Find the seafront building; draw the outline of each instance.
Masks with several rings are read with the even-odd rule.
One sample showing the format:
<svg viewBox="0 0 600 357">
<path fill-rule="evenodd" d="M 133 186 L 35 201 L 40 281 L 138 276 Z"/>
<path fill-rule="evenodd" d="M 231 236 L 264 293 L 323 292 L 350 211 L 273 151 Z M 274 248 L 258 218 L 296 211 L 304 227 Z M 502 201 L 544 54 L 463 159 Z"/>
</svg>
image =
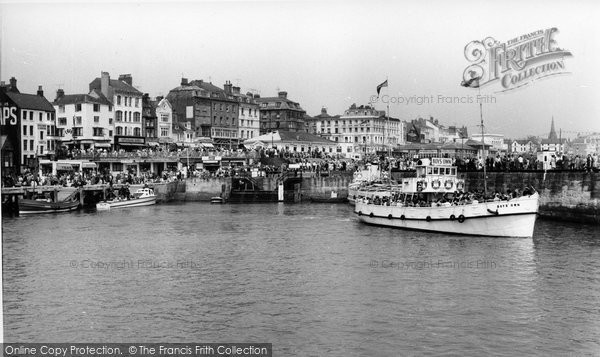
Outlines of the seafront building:
<svg viewBox="0 0 600 357">
<path fill-rule="evenodd" d="M 116 149 L 125 148 L 140 148 L 146 146 L 146 141 L 142 133 L 142 101 L 143 93 L 133 87 L 133 77 L 129 74 L 123 74 L 118 77 L 118 80 L 111 79 L 108 72 L 101 72 L 101 76 L 94 79 L 89 85 L 90 92 L 97 92 L 103 95 L 112 104 L 114 112 L 114 146 Z"/>
<path fill-rule="evenodd" d="M 239 132 L 239 101 L 234 97 L 231 83 L 227 81 L 223 89 L 202 80 L 194 80 L 189 83 L 187 78 L 182 78 L 180 86 L 171 90 L 167 97 L 173 108 L 173 120 L 175 131 L 191 130 L 193 134 L 191 139 L 209 139 L 216 145 L 222 147 L 237 147 L 240 141 Z"/>
<path fill-rule="evenodd" d="M 38 158 L 50 157 L 57 149 L 55 121 L 55 109 L 45 96 L 41 85 L 36 94 L 21 93 L 17 87 L 17 78 L 11 77 L 9 84 L 0 83 L 0 99 L 1 109 L 0 126 L 1 150 L 2 154 L 1 161 L 3 175 L 17 175 L 28 169 L 35 168 Z"/>
<path fill-rule="evenodd" d="M 111 148 L 113 145 L 114 132 L 113 111 L 113 107 L 106 97 L 99 92 L 94 90 L 87 94 L 65 94 L 64 89 L 59 89 L 56 94 L 56 98 L 52 103 L 56 113 L 56 135 L 60 145 L 72 149 L 76 148 L 84 150 L 88 149 Z"/>
<path fill-rule="evenodd" d="M 397 146 L 404 143 L 404 125 L 402 121 L 396 118 L 388 118 L 385 112 L 377 110 L 370 106 L 352 104 L 340 117 L 321 117 L 320 124 L 317 120 L 315 124 L 315 129 L 318 134 L 331 140 L 338 143 L 339 152 L 348 158 L 360 159 L 367 154 L 373 154 L 379 151 L 392 151 Z"/>
<path fill-rule="evenodd" d="M 269 97 L 261 98 L 255 95 L 255 101 L 259 104 L 260 118 L 260 135 L 277 130 L 295 132 L 307 132 L 304 119 L 306 113 L 299 103 L 288 99 L 286 91 L 279 91 L 277 97 Z"/>
<path fill-rule="evenodd" d="M 239 131 L 238 136 L 241 142 L 247 139 L 253 138 L 259 135 L 260 131 L 260 118 L 259 107 L 254 98 L 253 94 L 249 92 L 244 95 L 240 91 L 240 87 L 233 86 L 232 89 L 234 98 L 239 102 L 239 112 L 238 116 L 239 120 Z"/>
</svg>

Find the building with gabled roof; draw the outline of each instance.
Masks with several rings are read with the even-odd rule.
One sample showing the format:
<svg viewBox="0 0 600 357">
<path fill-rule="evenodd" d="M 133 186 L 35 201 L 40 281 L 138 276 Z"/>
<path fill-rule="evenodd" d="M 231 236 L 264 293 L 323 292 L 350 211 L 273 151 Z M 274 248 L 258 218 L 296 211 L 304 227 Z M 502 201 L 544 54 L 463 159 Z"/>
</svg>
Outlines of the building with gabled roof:
<svg viewBox="0 0 600 357">
<path fill-rule="evenodd" d="M 28 169 L 36 168 L 38 158 L 54 154 L 56 148 L 55 127 L 55 111 L 52 105 L 44 96 L 42 86 L 40 86 L 36 94 L 30 94 L 22 93 L 18 90 L 16 78 L 12 77 L 9 84 L 0 83 L 0 135 L 2 146 L 1 150 L 2 154 L 1 162 L 3 175 L 17 175 Z"/>
<path fill-rule="evenodd" d="M 145 139 L 140 140 L 139 138 L 143 138 L 142 129 L 143 93 L 133 86 L 133 80 L 131 74 L 122 74 L 116 79 L 111 79 L 108 72 L 101 72 L 101 76 L 94 79 L 89 85 L 90 92 L 96 92 L 101 94 L 108 99 L 113 106 L 114 112 L 114 143 L 117 147 L 130 148 L 134 149 L 145 146 Z"/>
<path fill-rule="evenodd" d="M 99 148 L 111 148 L 113 144 L 113 107 L 110 101 L 101 93 L 93 91 L 88 94 L 65 94 L 63 89 L 58 89 L 55 100 L 52 103 L 56 112 L 56 135 L 62 145 L 67 147 L 80 149 Z"/>
</svg>

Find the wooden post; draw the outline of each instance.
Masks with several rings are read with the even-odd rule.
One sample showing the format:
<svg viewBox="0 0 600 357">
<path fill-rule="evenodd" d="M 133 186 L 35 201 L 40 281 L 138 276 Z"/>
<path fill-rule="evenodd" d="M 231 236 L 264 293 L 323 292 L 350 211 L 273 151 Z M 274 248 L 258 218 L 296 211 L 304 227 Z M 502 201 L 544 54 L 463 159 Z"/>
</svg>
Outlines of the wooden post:
<svg viewBox="0 0 600 357">
<path fill-rule="evenodd" d="M 84 193 L 85 191 L 81 188 L 79 188 L 79 194 L 80 202 L 80 206 L 83 206 L 84 204 Z"/>
</svg>

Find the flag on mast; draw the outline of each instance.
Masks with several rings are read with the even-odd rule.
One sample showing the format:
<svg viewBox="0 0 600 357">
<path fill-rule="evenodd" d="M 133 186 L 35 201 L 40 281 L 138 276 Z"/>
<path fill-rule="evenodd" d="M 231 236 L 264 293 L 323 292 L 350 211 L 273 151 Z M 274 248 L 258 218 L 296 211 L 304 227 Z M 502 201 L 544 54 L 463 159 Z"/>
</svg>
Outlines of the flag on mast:
<svg viewBox="0 0 600 357">
<path fill-rule="evenodd" d="M 377 95 L 379 96 L 381 88 L 386 87 L 388 87 L 388 81 L 387 78 L 384 82 L 377 86 Z"/>
</svg>

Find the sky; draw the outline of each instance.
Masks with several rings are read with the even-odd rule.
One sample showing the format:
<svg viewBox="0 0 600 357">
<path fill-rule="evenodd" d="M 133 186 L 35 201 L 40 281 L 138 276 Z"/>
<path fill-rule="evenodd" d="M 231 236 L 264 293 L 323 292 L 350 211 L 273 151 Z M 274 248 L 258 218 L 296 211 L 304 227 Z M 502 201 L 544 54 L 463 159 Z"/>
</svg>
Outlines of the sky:
<svg viewBox="0 0 600 357">
<path fill-rule="evenodd" d="M 466 125 L 470 133 L 481 131 L 479 104 L 457 102 L 453 97 L 475 99 L 478 90 L 460 86 L 465 68 L 470 64 L 464 56 L 465 46 L 472 41 L 492 37 L 501 43 L 524 34 L 553 27 L 559 29 L 554 38 L 560 47 L 571 52 L 573 56 L 564 58 L 566 74 L 546 78 L 519 89 L 501 93 L 498 85 L 481 87 L 481 94 L 489 99 L 481 105 L 486 133 L 503 134 L 510 138 L 524 138 L 528 135 L 548 136 L 552 117 L 565 138 L 587 132 L 600 132 L 600 40 L 600 2 L 596 1 L 423 1 L 235 1 L 213 2 L 208 1 L 102 2 L 89 3 L 44 1 L 34 3 L 0 0 L 0 77 L 3 82 L 15 77 L 21 92 L 34 93 L 41 84 L 47 98 L 52 101 L 58 88 L 64 89 L 67 94 L 86 93 L 90 82 L 105 70 L 115 79 L 120 74 L 132 74 L 134 87 L 152 96 L 165 95 L 180 84 L 182 77 L 205 80 L 221 86 L 228 80 L 245 92 L 250 91 L 266 96 L 276 96 L 279 90 L 288 91 L 288 98 L 300 103 L 309 115 L 318 115 L 324 106 L 331 115 L 340 114 L 352 104 L 369 105 L 379 83 L 388 80 L 375 107 L 386 111 L 383 94 L 403 102 L 389 104 L 390 115 L 408 121 L 420 117 L 433 117 L 445 125 Z M 406 102 L 406 98 L 432 97 L 428 102 Z"/>
</svg>

